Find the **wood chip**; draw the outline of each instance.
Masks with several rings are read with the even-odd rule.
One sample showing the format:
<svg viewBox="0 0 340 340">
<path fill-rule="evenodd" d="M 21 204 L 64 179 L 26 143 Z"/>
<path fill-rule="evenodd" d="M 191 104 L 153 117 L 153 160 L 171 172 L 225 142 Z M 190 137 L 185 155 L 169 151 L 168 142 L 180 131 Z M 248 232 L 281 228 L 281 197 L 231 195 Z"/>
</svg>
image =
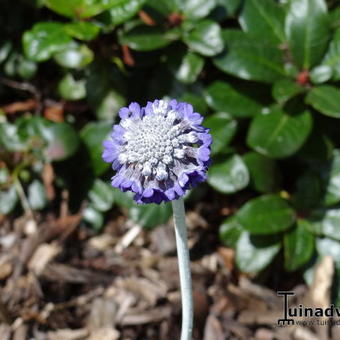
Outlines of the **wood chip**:
<svg viewBox="0 0 340 340">
<path fill-rule="evenodd" d="M 28 264 L 28 268 L 34 272 L 37 276 L 40 276 L 43 271 L 44 271 L 46 266 L 62 251 L 61 247 L 55 243 L 47 244 L 49 243 L 42 243 L 36 250 Z"/>
<path fill-rule="evenodd" d="M 162 321 L 162 320 L 170 318 L 172 310 L 169 306 L 163 306 L 165 307 L 160 307 L 152 309 L 153 310 L 144 311 L 140 311 L 133 313 L 127 315 L 123 317 L 120 323 L 123 326 L 140 325 L 150 323 L 156 323 Z"/>
<path fill-rule="evenodd" d="M 60 330 L 53 332 L 48 332 L 47 335 L 47 339 L 50 340 L 81 340 L 86 339 L 89 333 L 88 330 L 84 329 L 70 330 L 72 329 L 60 329 Z"/>
<path fill-rule="evenodd" d="M 100 328 L 102 329 L 98 329 L 92 332 L 87 340 L 118 340 L 120 335 L 120 334 L 116 329 L 112 328 Z"/>
<path fill-rule="evenodd" d="M 214 315 L 210 314 L 207 319 L 204 330 L 204 333 L 203 340 L 223 340 L 225 339 L 224 332 L 222 326 L 220 322 Z"/>
</svg>

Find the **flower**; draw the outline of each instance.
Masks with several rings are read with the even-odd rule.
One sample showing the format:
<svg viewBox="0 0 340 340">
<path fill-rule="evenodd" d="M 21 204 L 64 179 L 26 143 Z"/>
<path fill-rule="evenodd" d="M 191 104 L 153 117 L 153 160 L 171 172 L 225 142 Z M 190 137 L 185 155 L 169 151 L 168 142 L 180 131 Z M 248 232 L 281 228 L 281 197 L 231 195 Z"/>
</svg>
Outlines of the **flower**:
<svg viewBox="0 0 340 340">
<path fill-rule="evenodd" d="M 111 163 L 116 173 L 112 178 L 112 186 L 124 191 L 131 191 L 135 193 L 134 199 L 138 203 L 159 203 L 173 200 L 183 196 L 186 190 L 205 180 L 207 168 L 210 162 L 210 147 L 212 140 L 209 130 L 201 125 L 204 117 L 193 111 L 192 105 L 183 102 L 159 100 L 148 102 L 146 106 L 142 108 L 136 103 L 131 103 L 128 108 L 124 107 L 119 111 L 120 123 L 113 126 L 113 131 L 109 140 L 103 141 L 104 151 L 102 155 L 104 161 Z"/>
</svg>

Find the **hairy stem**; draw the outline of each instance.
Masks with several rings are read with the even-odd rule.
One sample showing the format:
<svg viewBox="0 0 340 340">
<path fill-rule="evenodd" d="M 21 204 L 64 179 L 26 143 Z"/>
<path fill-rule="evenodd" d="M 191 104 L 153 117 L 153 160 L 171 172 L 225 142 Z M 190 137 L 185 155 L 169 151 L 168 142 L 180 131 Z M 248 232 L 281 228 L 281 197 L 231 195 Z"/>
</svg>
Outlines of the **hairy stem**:
<svg viewBox="0 0 340 340">
<path fill-rule="evenodd" d="M 185 222 L 185 213 L 184 202 L 182 198 L 172 201 L 176 239 L 177 250 L 179 270 L 182 302 L 182 321 L 181 340 L 192 340 L 193 318 L 193 310 L 192 287 L 190 267 L 190 263 L 189 252 L 187 244 L 187 230 Z"/>
</svg>

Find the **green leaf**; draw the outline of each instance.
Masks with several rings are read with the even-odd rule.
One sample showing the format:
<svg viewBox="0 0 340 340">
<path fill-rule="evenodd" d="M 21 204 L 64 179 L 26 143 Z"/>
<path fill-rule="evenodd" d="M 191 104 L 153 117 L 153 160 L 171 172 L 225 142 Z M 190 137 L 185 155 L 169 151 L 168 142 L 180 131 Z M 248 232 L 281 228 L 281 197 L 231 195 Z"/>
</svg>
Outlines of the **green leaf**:
<svg viewBox="0 0 340 340">
<path fill-rule="evenodd" d="M 328 116 L 336 118 L 340 118 L 340 90 L 335 87 L 327 85 L 318 86 L 313 88 L 308 94 L 306 98 L 306 103 L 310 104 L 314 108 L 320 112 Z"/>
<path fill-rule="evenodd" d="M 251 123 L 247 138 L 247 144 L 256 151 L 264 155 L 275 158 L 282 158 L 290 156 L 296 152 L 303 144 L 307 138 L 311 130 L 312 124 L 312 118 L 310 112 L 306 111 L 296 114 L 288 114 L 276 108 L 268 113 L 256 116 Z"/>
<path fill-rule="evenodd" d="M 85 80 L 78 80 L 78 81 L 73 78 L 72 74 L 68 73 L 61 80 L 58 85 L 58 91 L 60 95 L 63 99 L 70 100 L 79 100 L 85 98 L 86 96 Z"/>
<path fill-rule="evenodd" d="M 48 141 L 48 145 L 45 151 L 45 155 L 48 161 L 60 161 L 70 157 L 77 151 L 79 144 L 79 138 L 77 133 L 71 125 L 67 123 L 56 123 L 51 125 L 46 136 Z"/>
<path fill-rule="evenodd" d="M 220 192 L 230 194 L 238 191 L 244 188 L 248 185 L 249 179 L 249 175 L 248 170 L 243 161 L 241 157 L 237 155 L 233 155 L 222 163 L 218 164 L 213 164 L 210 168 L 208 178 L 208 183 L 216 190 Z"/>
<path fill-rule="evenodd" d="M 133 199 L 134 194 L 130 191 L 126 192 L 122 192 L 120 189 L 116 188 L 112 188 L 114 195 L 114 200 L 116 204 L 122 208 L 130 209 L 131 207 L 136 206 L 136 202 Z"/>
<path fill-rule="evenodd" d="M 223 150 L 230 142 L 234 136 L 236 132 L 237 128 L 237 121 L 233 119 L 226 113 L 220 112 L 222 113 L 217 113 L 206 118 L 204 122 L 204 126 L 210 129 L 210 133 L 212 134 L 213 139 L 213 143 L 211 149 L 212 154 L 216 154 L 223 151 Z"/>
<path fill-rule="evenodd" d="M 206 17 L 216 5 L 216 0 L 184 0 L 182 6 L 182 11 L 186 18 L 194 19 L 198 19 Z"/>
<path fill-rule="evenodd" d="M 104 122 L 90 122 L 81 130 L 80 135 L 82 141 L 85 145 L 89 156 L 90 161 L 90 165 L 93 171 L 95 176 L 99 176 L 103 174 L 110 166 L 110 165 L 102 160 L 101 156 L 103 149 L 102 142 L 108 138 L 112 129 L 112 123 Z"/>
<path fill-rule="evenodd" d="M 304 88 L 298 84 L 294 81 L 289 79 L 284 78 L 275 82 L 272 89 L 272 95 L 274 99 L 280 103 L 284 103 L 298 94 L 304 91 Z"/>
<path fill-rule="evenodd" d="M 319 255 L 323 256 L 327 256 L 327 255 L 331 256 L 336 263 L 338 267 L 340 263 L 340 242 L 329 238 L 317 238 L 316 243 L 316 248 Z"/>
<path fill-rule="evenodd" d="M 236 248 L 236 245 L 239 238 L 242 233 L 242 227 L 234 216 L 231 216 L 226 219 L 219 228 L 219 237 L 223 244 L 228 247 Z"/>
<path fill-rule="evenodd" d="M 323 203 L 327 206 L 335 204 L 340 202 L 340 149 L 335 149 L 337 150 L 333 150 L 333 156 L 331 160 L 326 163 L 323 163 L 320 170 L 321 176 L 323 180 L 324 186 L 324 194 Z"/>
<path fill-rule="evenodd" d="M 0 190 L 0 214 L 9 214 L 15 207 L 18 201 L 18 197 L 14 185 L 7 190 Z"/>
<path fill-rule="evenodd" d="M 313 69 L 310 73 L 310 78 L 312 82 L 312 83 L 317 84 L 323 83 L 331 79 L 332 75 L 332 70 L 330 66 L 324 65 L 320 65 L 313 68 Z"/>
<path fill-rule="evenodd" d="M 21 55 L 18 59 L 17 70 L 18 75 L 23 79 L 30 79 L 36 74 L 37 70 L 37 64 L 34 62 L 25 58 L 22 56 Z"/>
<path fill-rule="evenodd" d="M 184 83 L 191 83 L 195 82 L 202 69 L 204 65 L 204 59 L 200 56 L 195 53 L 189 52 L 183 57 L 175 75 L 177 80 L 178 80 Z"/>
<path fill-rule="evenodd" d="M 93 108 L 98 119 L 112 121 L 116 118 L 118 112 L 121 107 L 125 106 L 126 102 L 125 88 L 123 87 L 124 81 L 120 76 L 115 68 L 112 68 L 112 65 L 100 65 L 93 63 L 90 68 L 88 78 L 87 76 L 86 89 L 87 97 L 88 101 Z"/>
<path fill-rule="evenodd" d="M 243 232 L 238 240 L 236 248 L 236 263 L 239 268 L 243 271 L 247 273 L 256 273 L 262 270 L 268 266 L 272 261 L 279 251 L 281 246 L 279 241 L 276 237 L 270 236 L 259 236 L 251 235 L 247 232 Z"/>
<path fill-rule="evenodd" d="M 68 48 L 58 52 L 54 56 L 56 62 L 61 66 L 66 68 L 79 69 L 83 68 L 93 61 L 94 57 L 94 53 L 85 45 L 74 44 L 69 46 Z"/>
<path fill-rule="evenodd" d="M 121 1 L 116 1 L 115 5 L 111 7 L 109 11 L 105 12 L 105 13 L 108 17 L 107 21 L 112 25 L 116 26 L 123 23 L 134 16 L 142 7 L 146 1 L 144 0 L 119 0 Z"/>
<path fill-rule="evenodd" d="M 243 9 L 239 17 L 239 21 L 241 26 L 244 31 L 249 33 L 260 39 L 265 39 L 275 44 L 281 43 L 285 41 L 284 26 L 284 20 L 285 14 L 282 6 L 280 6 L 271 0 L 246 0 Z"/>
<path fill-rule="evenodd" d="M 188 32 L 184 33 L 183 39 L 190 49 L 201 54 L 205 56 L 213 56 L 219 53 L 223 50 L 224 45 L 221 34 L 221 30 L 220 26 L 216 23 L 208 19 L 197 22 L 192 30 Z"/>
<path fill-rule="evenodd" d="M 168 45 L 172 42 L 178 39 L 178 32 L 176 29 L 165 31 L 159 27 L 149 26 L 138 26 L 131 29 L 131 30 L 121 34 L 119 38 L 120 44 L 129 46 L 132 49 L 139 51 L 149 51 L 157 49 L 162 48 Z"/>
<path fill-rule="evenodd" d="M 181 96 L 180 100 L 188 103 L 192 104 L 195 111 L 205 115 L 205 113 L 208 109 L 208 107 L 203 97 L 197 94 L 195 94 L 191 92 L 186 92 Z"/>
<path fill-rule="evenodd" d="M 280 178 L 279 170 L 274 160 L 262 155 L 255 152 L 249 152 L 242 157 L 249 171 L 250 175 L 251 182 L 254 188 L 258 191 L 262 193 L 270 193 L 279 190 Z"/>
<path fill-rule="evenodd" d="M 329 31 L 327 8 L 326 4 L 324 0 L 291 0 L 285 23 L 285 29 L 290 49 L 295 60 L 302 69 L 309 69 L 320 61 L 323 56 L 328 43 Z"/>
<path fill-rule="evenodd" d="M 337 29 L 328 47 L 328 49 L 322 61 L 321 66 L 326 66 L 330 68 L 331 68 L 332 74 L 332 79 L 335 80 L 340 80 L 340 29 Z"/>
<path fill-rule="evenodd" d="M 92 226 L 95 230 L 99 231 L 102 227 L 103 226 L 104 218 L 103 214 L 90 205 L 84 209 L 83 215 L 83 219 Z"/>
<path fill-rule="evenodd" d="M 0 185 L 3 184 L 7 183 L 7 181 L 8 181 L 10 177 L 9 172 L 6 167 L 0 167 Z"/>
<path fill-rule="evenodd" d="M 290 271 L 294 271 L 298 269 L 305 264 L 310 260 L 314 252 L 314 235 L 310 233 L 306 226 L 309 223 L 305 220 L 298 220 L 296 226 L 284 235 L 284 248 L 285 266 L 286 270 Z"/>
<path fill-rule="evenodd" d="M 229 84 L 225 82 L 219 81 L 215 81 L 207 88 L 204 94 L 207 102 L 209 106 L 216 110 L 226 112 L 236 117 L 249 117 L 257 115 L 261 112 L 261 105 L 256 101 L 252 98 L 246 94 L 236 89 Z"/>
<path fill-rule="evenodd" d="M 139 225 L 143 227 L 150 228 L 166 223 L 170 217 L 172 213 L 171 203 L 166 203 L 159 205 L 154 204 L 140 205 L 133 205 L 129 210 L 129 216 L 132 221 Z"/>
<path fill-rule="evenodd" d="M 309 211 L 309 210 L 317 207 L 320 202 L 322 193 L 322 183 L 320 177 L 311 171 L 308 171 L 298 178 L 296 185 L 296 191 L 294 194 L 294 204 L 298 210 L 303 211 Z"/>
<path fill-rule="evenodd" d="M 34 210 L 39 210 L 44 209 L 47 203 L 47 197 L 45 188 L 43 184 L 38 180 L 34 180 L 28 187 L 28 201 L 30 205 L 30 207 Z"/>
<path fill-rule="evenodd" d="M 71 0 L 73 1 L 66 0 L 45 0 L 45 5 L 57 13 L 64 16 L 72 18 L 88 18 L 96 15 L 115 5 L 122 0 Z"/>
<path fill-rule="evenodd" d="M 84 21 L 75 21 L 77 22 L 73 22 L 65 24 L 64 27 L 65 31 L 72 37 L 80 40 L 89 41 L 95 39 L 98 35 L 100 31 L 100 28 L 96 25 L 90 22 Z"/>
<path fill-rule="evenodd" d="M 340 241 L 340 230 L 339 226 L 340 220 L 340 209 L 335 208 L 333 209 L 322 209 L 314 211 L 310 219 L 311 227 L 317 234 L 321 234 L 333 239 Z"/>
<path fill-rule="evenodd" d="M 1 123 L 0 121 L 0 153 L 2 150 L 7 151 L 20 151 L 24 149 L 25 145 L 20 138 L 18 134 L 17 127 L 13 124 L 7 123 L 5 122 Z"/>
<path fill-rule="evenodd" d="M 226 29 L 222 31 L 222 36 L 226 46 L 226 50 L 220 55 L 214 58 L 213 61 L 217 68 L 227 73 L 243 79 L 270 83 L 285 76 L 285 71 L 283 65 L 283 58 L 282 51 L 260 39 L 255 39 L 250 35 L 239 30 Z"/>
<path fill-rule="evenodd" d="M 101 212 L 104 212 L 110 210 L 113 204 L 114 200 L 114 192 L 112 187 L 108 184 L 99 179 L 96 179 L 88 195 L 91 201 L 91 205 L 95 209 Z"/>
<path fill-rule="evenodd" d="M 71 39 L 64 29 L 63 24 L 58 22 L 42 22 L 35 24 L 31 30 L 27 31 L 23 34 L 23 45 L 24 51 L 27 57 L 32 60 L 38 62 L 46 61 L 57 52 L 61 51 L 69 46 Z"/>
<path fill-rule="evenodd" d="M 237 219 L 242 226 L 252 234 L 273 234 L 281 232 L 291 227 L 295 220 L 295 213 L 286 201 L 278 196 L 274 195 L 264 195 L 248 201 L 236 214 Z"/>
<path fill-rule="evenodd" d="M 9 41 L 5 41 L 0 47 L 0 64 L 4 62 L 8 57 L 9 56 L 12 49 L 12 43 Z"/>
</svg>

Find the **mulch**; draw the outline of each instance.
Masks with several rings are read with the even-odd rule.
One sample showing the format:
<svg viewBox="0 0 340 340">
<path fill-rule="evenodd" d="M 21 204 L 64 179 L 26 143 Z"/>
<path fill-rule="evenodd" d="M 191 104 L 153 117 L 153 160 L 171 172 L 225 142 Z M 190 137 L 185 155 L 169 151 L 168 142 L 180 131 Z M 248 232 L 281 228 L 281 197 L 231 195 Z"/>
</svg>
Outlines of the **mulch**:
<svg viewBox="0 0 340 340">
<path fill-rule="evenodd" d="M 69 216 L 67 209 L 59 216 L 47 215 L 13 218 L 0 217 L 0 273 L 1 291 L 0 314 L 0 340 L 23 340 L 27 339 L 46 340 L 79 340 L 83 339 L 98 340 L 170 340 L 179 339 L 181 323 L 181 305 L 175 243 L 172 222 L 152 230 L 145 230 L 128 220 L 124 214 L 115 213 L 99 235 L 81 225 L 81 213 Z M 195 312 L 194 340 L 248 339 L 267 340 L 279 339 L 286 340 L 340 339 L 340 327 L 332 326 L 294 325 L 279 327 L 276 321 L 283 316 L 282 299 L 271 286 L 265 286 L 256 278 L 239 272 L 235 266 L 235 255 L 233 250 L 222 245 L 217 238 L 217 230 L 212 230 L 208 222 L 199 211 L 188 211 L 189 245 L 191 249 Z M 299 282 L 292 289 L 297 293 L 290 303 L 308 305 L 315 304 L 328 306 L 330 295 L 330 283 L 333 275 L 331 258 L 325 258 L 317 268 L 313 285 L 309 287 Z"/>
</svg>

